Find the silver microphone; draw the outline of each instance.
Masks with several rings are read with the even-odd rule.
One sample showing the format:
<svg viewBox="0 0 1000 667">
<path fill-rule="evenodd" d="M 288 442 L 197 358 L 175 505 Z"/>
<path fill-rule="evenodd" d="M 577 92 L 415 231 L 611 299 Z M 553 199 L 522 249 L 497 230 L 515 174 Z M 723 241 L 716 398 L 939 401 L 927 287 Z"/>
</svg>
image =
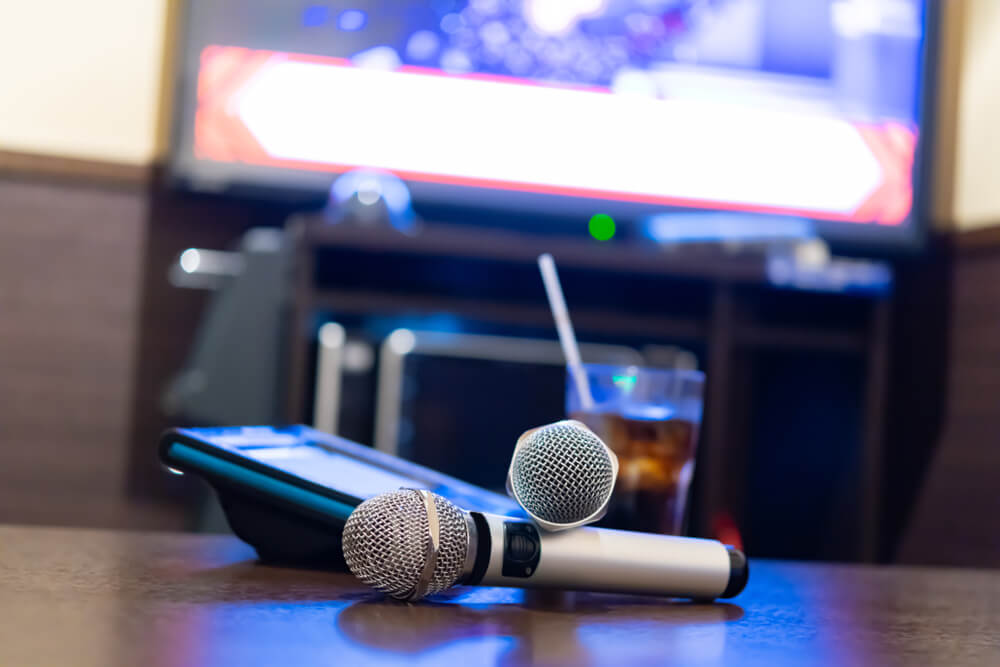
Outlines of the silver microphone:
<svg viewBox="0 0 1000 667">
<path fill-rule="evenodd" d="M 507 492 L 541 528 L 551 531 L 561 531 L 596 522 L 606 514 L 615 484 L 619 466 L 617 457 L 597 435 L 579 421 L 565 420 L 527 431 L 517 440 L 507 478 Z"/>
<path fill-rule="evenodd" d="M 384 493 L 363 502 L 350 515 L 343 530 L 343 551 L 349 570 L 363 582 L 396 598 L 414 601 L 456 585 L 473 585 L 547 588 L 702 599 L 729 598 L 741 593 L 750 574 L 746 557 L 741 552 L 716 541 L 587 527 L 559 533 L 541 533 L 531 521 L 462 510 L 446 499 L 426 490 L 405 489 Z"/>
</svg>

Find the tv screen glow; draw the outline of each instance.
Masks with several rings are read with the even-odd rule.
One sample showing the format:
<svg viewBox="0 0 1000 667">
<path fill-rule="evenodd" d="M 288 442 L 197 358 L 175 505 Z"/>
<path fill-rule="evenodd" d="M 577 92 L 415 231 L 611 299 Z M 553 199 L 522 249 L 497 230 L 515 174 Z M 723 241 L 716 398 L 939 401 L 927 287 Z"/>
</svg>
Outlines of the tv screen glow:
<svg viewBox="0 0 1000 667">
<path fill-rule="evenodd" d="M 914 224 L 916 164 L 923 120 L 921 112 L 927 6 L 922 0 L 469 0 L 314 2 L 208 0 L 190 3 L 175 172 L 195 187 L 207 189 L 254 185 L 322 190 L 340 173 L 361 167 L 389 171 L 408 182 L 415 199 L 546 214 L 583 215 L 600 211 L 628 219 L 668 211 L 767 214 L 813 220 L 832 236 L 884 229 L 887 238 L 908 236 Z"/>
</svg>

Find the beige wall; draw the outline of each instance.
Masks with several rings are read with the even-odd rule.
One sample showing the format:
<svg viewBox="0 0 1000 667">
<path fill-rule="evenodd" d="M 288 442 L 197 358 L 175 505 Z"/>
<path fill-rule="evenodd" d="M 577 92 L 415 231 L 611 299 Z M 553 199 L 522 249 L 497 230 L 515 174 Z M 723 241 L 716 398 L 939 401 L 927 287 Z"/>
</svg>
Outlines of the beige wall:
<svg viewBox="0 0 1000 667">
<path fill-rule="evenodd" d="M 966 5 L 963 23 L 954 154 L 953 218 L 959 228 L 969 229 L 1000 224 L 1000 0 L 964 0 Z"/>
<path fill-rule="evenodd" d="M 159 112 L 164 43 L 167 32 L 167 0 L 0 0 L 0 150 L 134 164 L 148 164 L 160 154 Z"/>
</svg>

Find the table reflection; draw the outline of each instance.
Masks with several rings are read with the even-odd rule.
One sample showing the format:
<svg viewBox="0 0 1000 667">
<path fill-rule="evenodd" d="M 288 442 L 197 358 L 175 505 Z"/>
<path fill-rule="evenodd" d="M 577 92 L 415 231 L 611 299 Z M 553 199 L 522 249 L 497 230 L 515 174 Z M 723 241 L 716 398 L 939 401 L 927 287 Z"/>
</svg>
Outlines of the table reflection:
<svg viewBox="0 0 1000 667">
<path fill-rule="evenodd" d="M 630 655 L 630 646 L 642 645 L 642 657 L 649 659 L 650 642 L 675 660 L 700 662 L 719 658 L 724 653 L 727 623 L 742 618 L 743 609 L 730 603 L 700 604 L 656 599 L 576 593 L 544 592 L 491 588 L 458 590 L 450 596 L 413 605 L 375 597 L 346 606 L 338 615 L 337 626 L 344 636 L 381 654 L 419 656 L 428 652 L 445 653 L 454 645 L 461 644 L 463 656 L 468 652 L 470 642 L 501 640 L 495 659 L 496 664 L 589 664 L 595 662 L 630 662 L 640 655 Z"/>
</svg>

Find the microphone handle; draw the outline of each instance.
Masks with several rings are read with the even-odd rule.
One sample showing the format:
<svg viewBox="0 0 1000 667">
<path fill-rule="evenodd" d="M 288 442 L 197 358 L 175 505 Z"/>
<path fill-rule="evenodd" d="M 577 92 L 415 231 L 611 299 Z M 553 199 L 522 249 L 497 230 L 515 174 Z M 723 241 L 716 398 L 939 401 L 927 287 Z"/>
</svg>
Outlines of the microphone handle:
<svg viewBox="0 0 1000 667">
<path fill-rule="evenodd" d="M 733 597 L 744 589 L 748 576 L 748 562 L 742 552 L 713 540 L 680 537 L 587 527 L 557 533 L 541 532 L 533 523 L 520 519 L 477 513 L 471 513 L 476 527 L 477 550 L 476 566 L 465 584 L 557 589 L 679 597 L 703 600 Z"/>
</svg>

